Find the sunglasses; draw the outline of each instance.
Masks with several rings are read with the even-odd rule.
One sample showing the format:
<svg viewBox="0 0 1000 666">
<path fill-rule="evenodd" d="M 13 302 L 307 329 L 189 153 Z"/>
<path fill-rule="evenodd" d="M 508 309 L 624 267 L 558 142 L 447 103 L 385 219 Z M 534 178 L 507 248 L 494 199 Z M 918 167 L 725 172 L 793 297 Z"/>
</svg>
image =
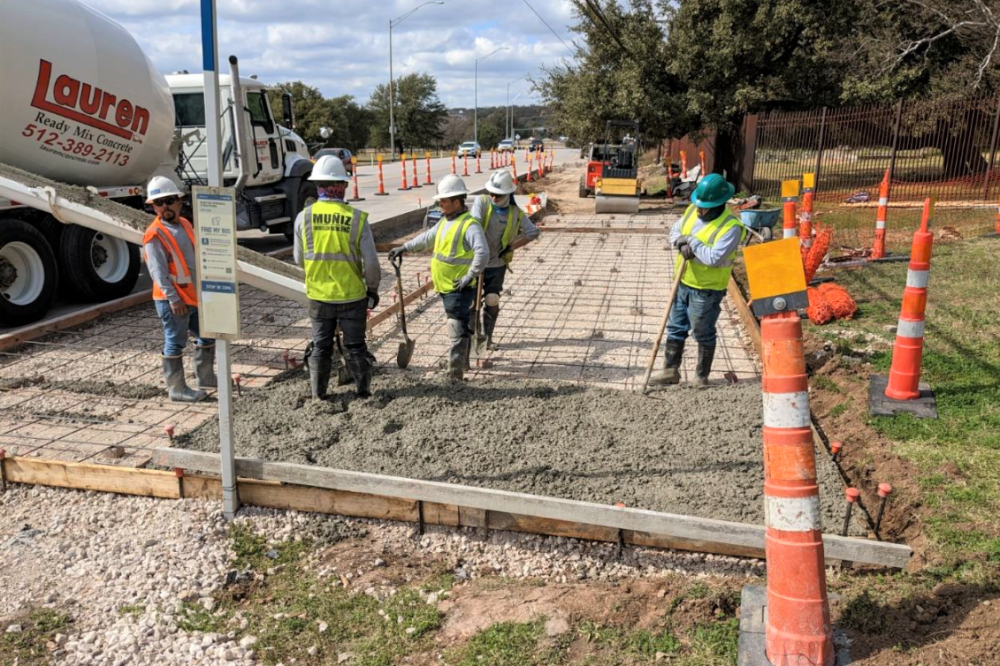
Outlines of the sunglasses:
<svg viewBox="0 0 1000 666">
<path fill-rule="evenodd" d="M 168 197 L 164 197 L 156 200 L 151 204 L 155 207 L 169 206 L 174 204 L 180 201 L 180 197 L 174 196 L 170 196 Z"/>
</svg>

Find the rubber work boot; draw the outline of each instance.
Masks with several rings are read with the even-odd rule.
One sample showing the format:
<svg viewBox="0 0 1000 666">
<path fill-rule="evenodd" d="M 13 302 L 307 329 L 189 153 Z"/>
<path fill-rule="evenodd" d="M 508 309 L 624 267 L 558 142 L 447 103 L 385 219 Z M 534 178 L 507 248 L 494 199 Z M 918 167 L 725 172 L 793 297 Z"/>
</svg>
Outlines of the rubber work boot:
<svg viewBox="0 0 1000 666">
<path fill-rule="evenodd" d="M 468 346 L 469 339 L 464 336 L 464 326 L 462 322 L 456 319 L 448 318 L 447 323 L 448 333 L 451 344 L 448 361 L 448 368 L 447 373 L 450 379 L 457 380 L 463 380 L 468 352 Z"/>
<path fill-rule="evenodd" d="M 371 396 L 371 385 L 373 372 L 372 367 L 368 360 L 366 353 L 363 350 L 358 352 L 349 352 L 348 361 L 350 372 L 354 379 L 356 384 L 356 395 L 360 398 L 367 398 Z"/>
<path fill-rule="evenodd" d="M 215 345 L 205 345 L 207 346 L 196 345 L 194 353 L 195 374 L 198 388 L 218 388 L 218 380 L 214 368 L 214 363 L 216 352 Z"/>
<path fill-rule="evenodd" d="M 168 396 L 171 401 L 191 403 L 198 402 L 204 399 L 207 395 L 205 391 L 197 390 L 188 387 L 185 381 L 183 359 L 181 355 L 176 356 L 163 356 L 163 369 L 165 381 L 168 389 Z"/>
<path fill-rule="evenodd" d="M 673 385 L 680 383 L 680 370 L 679 372 L 685 342 L 682 340 L 677 340 L 667 339 L 664 351 L 664 370 L 652 375 L 649 381 L 650 385 Z"/>
<path fill-rule="evenodd" d="M 493 306 L 485 305 L 483 311 L 483 331 L 487 339 L 486 344 L 487 349 L 491 351 L 497 350 L 498 346 L 493 340 L 493 335 L 500 310 L 499 306 Z"/>
<path fill-rule="evenodd" d="M 327 391 L 332 369 L 332 359 L 328 358 L 322 359 L 314 354 L 309 357 L 308 366 L 312 397 L 315 399 L 324 400 L 327 398 Z"/>
<path fill-rule="evenodd" d="M 716 346 L 714 345 L 703 345 L 699 344 L 696 371 L 695 385 L 699 387 L 703 387 L 708 385 L 708 380 L 713 362 Z"/>
</svg>

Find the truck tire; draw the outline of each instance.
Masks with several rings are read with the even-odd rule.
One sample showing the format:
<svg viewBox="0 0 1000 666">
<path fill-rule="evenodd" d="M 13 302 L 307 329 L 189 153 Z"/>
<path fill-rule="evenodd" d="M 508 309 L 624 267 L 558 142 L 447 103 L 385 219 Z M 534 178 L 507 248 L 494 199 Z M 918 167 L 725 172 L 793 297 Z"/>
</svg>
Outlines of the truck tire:
<svg viewBox="0 0 1000 666">
<path fill-rule="evenodd" d="M 0 219 L 0 326 L 18 326 L 37 321 L 47 312 L 55 294 L 58 282 L 58 269 L 53 251 L 40 231 L 26 222 L 10 219 Z"/>
<path fill-rule="evenodd" d="M 284 233 L 286 239 L 290 242 L 294 242 L 294 220 L 303 209 L 313 204 L 318 200 L 318 196 L 316 186 L 307 180 L 303 180 L 298 189 L 296 200 L 299 209 L 294 211 L 292 216 L 293 220 L 289 225 L 289 230 Z"/>
<path fill-rule="evenodd" d="M 76 225 L 68 225 L 63 231 L 58 250 L 59 263 L 63 268 L 63 291 L 72 299 L 87 302 L 100 302 L 122 297 L 130 293 L 136 284 L 140 268 L 139 248 L 120 239 Z"/>
</svg>

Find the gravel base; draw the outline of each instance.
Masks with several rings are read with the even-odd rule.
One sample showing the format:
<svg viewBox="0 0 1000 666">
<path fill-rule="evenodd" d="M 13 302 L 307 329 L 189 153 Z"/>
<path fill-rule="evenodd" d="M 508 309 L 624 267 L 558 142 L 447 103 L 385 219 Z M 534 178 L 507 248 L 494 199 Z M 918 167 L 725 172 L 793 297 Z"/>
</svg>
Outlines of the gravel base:
<svg viewBox="0 0 1000 666">
<path fill-rule="evenodd" d="M 177 615 L 184 601 L 212 606 L 211 595 L 223 586 L 229 569 L 228 527 L 218 503 L 195 500 L 160 500 L 17 485 L 0 496 L 0 585 L 0 629 L 16 616 L 40 607 L 59 609 L 75 619 L 50 650 L 60 664 L 100 666 L 253 663 L 257 660 L 251 644 L 241 648 L 239 633 L 217 634 L 187 633 L 177 627 Z M 763 576 L 763 562 L 702 554 L 627 548 L 618 562 L 615 545 L 511 533 L 432 528 L 417 540 L 414 525 L 247 508 L 237 518 L 273 541 L 285 541 L 305 536 L 325 545 L 362 533 L 374 552 L 391 553 L 394 557 L 445 560 L 459 578 L 494 574 L 514 578 L 529 576 L 559 581 L 663 576 L 667 574 Z M 321 557 L 322 546 L 310 560 L 321 577 L 351 578 L 367 572 Z M 392 593 L 392 589 L 372 587 L 362 591 L 379 597 Z M 118 612 L 125 605 L 144 608 L 139 614 Z M 375 559 L 367 570 L 381 566 Z"/>
</svg>

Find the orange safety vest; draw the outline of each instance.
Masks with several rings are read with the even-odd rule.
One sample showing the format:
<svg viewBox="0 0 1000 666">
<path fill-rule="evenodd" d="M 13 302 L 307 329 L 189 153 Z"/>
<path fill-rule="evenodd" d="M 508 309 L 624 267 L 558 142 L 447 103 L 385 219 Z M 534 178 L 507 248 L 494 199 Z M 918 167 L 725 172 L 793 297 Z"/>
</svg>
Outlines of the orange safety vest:
<svg viewBox="0 0 1000 666">
<path fill-rule="evenodd" d="M 191 271 L 178 245 L 171 234 L 164 227 L 158 215 L 147 229 L 143 239 L 144 247 L 154 239 L 159 241 L 165 248 L 168 260 L 168 268 L 171 278 L 171 282 L 183 301 L 190 306 L 197 307 L 198 303 L 196 289 Z M 192 247 L 196 247 L 193 229 L 190 222 L 181 216 L 180 223 L 189 237 Z M 153 300 L 167 300 L 167 297 L 154 281 L 152 288 Z"/>
</svg>

